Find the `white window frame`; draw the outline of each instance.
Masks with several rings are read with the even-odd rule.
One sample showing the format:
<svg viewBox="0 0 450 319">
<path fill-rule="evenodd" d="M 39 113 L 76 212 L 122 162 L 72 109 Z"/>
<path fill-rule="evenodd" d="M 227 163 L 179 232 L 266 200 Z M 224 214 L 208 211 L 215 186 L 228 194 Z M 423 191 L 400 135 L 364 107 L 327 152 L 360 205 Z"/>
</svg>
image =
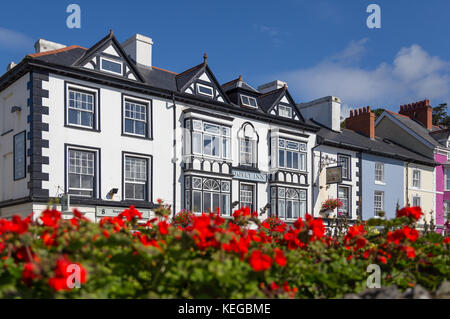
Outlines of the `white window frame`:
<svg viewBox="0 0 450 319">
<path fill-rule="evenodd" d="M 75 197 L 92 198 L 96 198 L 100 197 L 99 188 L 100 173 L 99 168 L 100 151 L 101 150 L 87 147 L 76 146 L 70 145 L 66 145 L 66 154 L 67 154 L 66 158 L 65 169 L 66 179 L 67 183 L 65 189 L 66 189 L 66 193 L 70 194 L 70 191 L 72 189 L 76 191 L 89 191 L 91 190 L 80 188 L 70 188 L 70 178 L 69 173 L 70 175 L 69 165 L 70 159 L 69 154 L 70 156 L 70 151 L 76 151 L 92 153 L 94 154 L 93 179 L 93 183 L 92 196 L 86 195 L 75 194 L 71 194 L 71 195 Z M 90 175 L 88 174 L 80 174 L 83 175 Z"/>
<path fill-rule="evenodd" d="M 104 57 L 100 57 L 100 69 L 101 71 L 106 72 L 117 75 L 122 75 L 123 77 L 123 71 L 124 67 L 123 66 L 123 62 L 115 61 L 117 60 L 109 59 Z M 119 64 L 121 68 L 121 72 L 120 73 L 109 70 L 103 68 L 103 62 L 104 60 L 107 61 L 114 63 Z"/>
<path fill-rule="evenodd" d="M 349 217 L 351 217 L 352 213 L 351 211 L 352 203 L 351 204 L 352 195 L 351 193 L 352 189 L 350 186 L 342 185 L 338 185 L 337 190 L 338 196 L 337 196 L 340 201 L 344 203 L 343 199 L 340 197 L 339 196 L 339 190 L 340 188 L 344 188 L 347 189 L 347 196 L 348 196 L 346 200 L 347 200 L 347 212 L 343 212 L 341 207 L 338 210 L 338 212 L 342 212 L 348 216 Z"/>
<path fill-rule="evenodd" d="M 206 85 L 199 83 L 196 84 L 197 88 L 197 93 L 212 98 L 214 97 L 214 88 L 211 86 Z M 211 90 L 213 92 L 210 94 L 208 94 L 200 91 L 200 87 L 203 87 Z"/>
<path fill-rule="evenodd" d="M 257 184 L 240 182 L 242 183 L 239 183 L 239 205 L 241 208 L 246 207 L 241 204 L 244 203 L 250 203 L 247 201 L 243 202 L 242 200 L 243 194 L 242 192 L 250 192 L 247 190 L 242 190 L 242 186 L 248 186 L 252 187 L 252 195 L 251 193 L 252 199 L 250 200 L 252 200 L 250 209 L 252 212 L 257 210 L 256 205 L 257 205 L 256 201 L 256 198 Z"/>
<path fill-rule="evenodd" d="M 375 165 L 375 183 L 380 184 L 385 184 L 385 169 L 384 163 L 380 162 L 376 162 Z M 376 178 L 378 177 L 379 174 L 381 177 L 380 179 Z M 381 168 L 379 167 L 376 166 L 381 166 Z"/>
<path fill-rule="evenodd" d="M 100 90 L 95 88 L 87 87 L 73 83 L 66 82 L 66 86 L 65 91 L 66 89 L 65 114 L 65 125 L 69 127 L 93 130 L 99 130 L 100 125 L 99 110 L 99 98 Z M 88 111 L 86 110 L 81 110 L 77 108 L 72 108 L 68 105 L 70 105 L 70 91 L 80 92 L 86 94 L 93 94 L 93 126 L 88 126 L 79 124 L 69 123 L 69 110 L 74 109 L 81 112 Z"/>
<path fill-rule="evenodd" d="M 342 166 L 342 179 L 345 180 L 349 180 L 353 179 L 351 177 L 352 172 L 351 168 L 352 158 L 350 155 L 342 154 L 338 154 L 337 157 L 337 162 L 339 166 Z M 343 166 L 341 162 L 341 158 L 345 158 L 347 161 L 347 166 L 345 167 Z M 347 173 L 345 177 L 344 175 L 344 167 Z"/>
<path fill-rule="evenodd" d="M 256 98 L 246 95 L 240 95 L 241 99 L 241 101 L 242 105 L 254 108 L 257 108 L 258 106 Z M 248 104 L 244 102 L 244 97 L 248 99 L 249 101 L 249 103 Z M 255 106 L 251 105 L 250 100 L 252 100 L 255 102 Z"/>
<path fill-rule="evenodd" d="M 375 191 L 374 194 L 374 216 L 378 216 L 378 214 L 380 211 L 384 211 L 384 198 L 385 200 L 384 192 L 382 191 Z M 379 205 L 376 204 L 379 203 Z"/>
<path fill-rule="evenodd" d="M 412 188 L 419 189 L 421 188 L 421 176 L 422 178 L 421 170 L 416 168 L 415 167 L 412 171 Z M 415 178 L 415 173 L 418 172 L 418 178 Z M 415 186 L 415 182 L 419 183 L 418 184 L 418 186 Z"/>
<path fill-rule="evenodd" d="M 283 168 L 287 170 L 307 172 L 307 159 L 308 161 L 307 152 L 307 143 L 305 142 L 297 141 L 286 138 L 279 137 L 277 140 L 278 145 L 277 146 L 278 152 L 277 156 L 278 160 L 278 167 Z M 292 167 L 287 167 L 287 158 L 288 152 L 292 153 Z M 293 168 L 293 158 L 295 152 L 298 157 L 298 168 Z M 286 143 L 295 143 L 298 145 L 297 149 L 288 148 Z M 280 155 L 281 151 L 283 154 L 283 158 L 284 162 L 282 166 L 280 160 Z M 281 146 L 282 143 L 285 146 Z M 302 157 L 304 159 L 302 162 Z M 304 166 L 302 169 L 302 165 Z"/>
<path fill-rule="evenodd" d="M 144 155 L 124 152 L 122 157 L 123 165 L 123 176 L 122 180 L 123 194 L 123 200 L 144 201 L 151 201 L 151 185 L 152 185 L 151 181 L 152 175 L 151 177 L 152 167 L 152 160 L 151 156 Z M 146 179 L 145 183 L 137 181 L 127 181 L 126 172 L 126 158 L 133 158 L 146 161 Z M 133 184 L 143 184 L 146 186 L 145 190 L 144 199 L 128 198 L 126 195 L 126 183 Z"/>
<path fill-rule="evenodd" d="M 444 177 L 444 187 L 445 191 L 450 191 L 450 187 L 448 187 L 450 180 L 450 168 L 445 168 L 444 171 L 445 172 Z"/>
<path fill-rule="evenodd" d="M 279 116 L 287 118 L 291 118 L 292 120 L 293 112 L 292 107 L 290 106 L 280 104 L 278 107 L 278 112 Z M 283 108 L 285 112 L 289 110 L 290 116 L 283 115 L 281 111 Z"/>
<path fill-rule="evenodd" d="M 208 120 L 191 119 L 193 123 L 192 124 L 192 130 L 186 132 L 192 135 L 190 139 L 190 143 L 192 148 L 192 154 L 199 155 L 212 158 L 219 159 L 231 160 L 232 156 L 231 133 L 231 128 L 227 126 L 207 121 Z M 205 136 L 213 136 L 219 139 L 219 155 L 214 155 L 206 154 L 204 147 L 205 140 Z M 217 126 L 219 130 L 218 134 L 206 131 L 205 130 L 205 124 L 208 125 Z M 200 152 L 195 151 L 197 145 L 195 145 L 198 139 L 200 142 Z M 196 133 L 200 138 L 196 139 L 193 138 Z M 227 153 L 224 157 L 224 148 L 226 148 Z M 187 150 L 186 154 L 190 154 L 190 150 Z M 202 128 L 197 130 L 196 125 Z"/>
<path fill-rule="evenodd" d="M 152 130 L 152 112 L 151 101 L 134 97 L 124 95 L 122 101 L 122 129 L 122 134 L 125 135 L 140 137 L 147 138 L 152 138 L 151 134 Z M 146 126 L 145 135 L 140 134 L 132 133 L 125 131 L 125 122 L 127 118 L 126 115 L 126 104 L 127 102 L 142 106 L 145 106 L 146 112 L 146 118 L 145 122 Z M 141 120 L 135 119 L 130 117 L 129 119 L 135 121 L 139 121 L 144 122 Z"/>
</svg>

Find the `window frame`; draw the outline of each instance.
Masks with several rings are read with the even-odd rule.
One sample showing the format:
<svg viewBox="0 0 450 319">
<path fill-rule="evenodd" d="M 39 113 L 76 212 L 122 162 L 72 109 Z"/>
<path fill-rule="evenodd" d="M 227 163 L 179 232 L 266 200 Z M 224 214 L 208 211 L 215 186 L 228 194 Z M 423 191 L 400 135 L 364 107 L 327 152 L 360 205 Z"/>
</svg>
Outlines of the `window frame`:
<svg viewBox="0 0 450 319">
<path fill-rule="evenodd" d="M 121 60 L 120 62 L 116 60 L 108 58 L 101 56 L 100 59 L 99 67 L 100 71 L 105 72 L 111 73 L 111 74 L 123 76 L 124 74 L 124 64 Z M 121 66 L 121 71 L 120 73 L 109 70 L 103 68 L 103 61 L 106 61 L 118 64 Z"/>
<path fill-rule="evenodd" d="M 337 156 L 337 166 L 341 166 L 342 168 L 342 180 L 351 181 L 352 179 L 352 156 L 347 154 L 338 153 Z M 347 175 L 348 176 L 344 177 L 344 167 L 341 163 L 340 157 L 341 158 L 346 158 L 348 161 L 347 171 Z"/>
<path fill-rule="evenodd" d="M 271 209 L 270 213 L 272 217 L 276 216 L 281 219 L 290 222 L 297 220 L 299 217 L 304 218 L 308 210 L 308 189 L 277 185 L 271 185 L 270 188 L 270 195 L 269 193 Z M 299 204 L 299 216 L 295 217 L 287 218 L 287 202 L 290 201 L 293 203 L 296 202 Z M 286 194 L 288 190 L 292 190 L 296 191 L 298 195 L 298 199 L 287 198 Z M 284 203 L 284 216 L 280 216 L 280 206 L 279 204 L 282 200 Z M 305 209 L 304 213 L 301 212 L 301 203 L 304 203 Z M 284 192 L 284 196 L 280 196 L 280 189 L 283 189 Z M 304 192 L 305 198 L 301 200 L 301 193 Z"/>
<path fill-rule="evenodd" d="M 190 136 L 185 139 L 185 143 L 189 145 L 189 149 L 185 149 L 184 155 L 192 155 L 219 160 L 232 161 L 232 127 L 221 123 L 217 123 L 207 120 L 195 118 L 187 118 L 184 125 L 186 131 Z M 204 139 L 205 134 L 208 136 L 214 136 L 219 138 L 219 156 L 206 154 L 204 149 L 205 137 Z M 218 126 L 219 130 L 217 134 L 205 131 L 205 123 L 214 126 Z M 224 156 L 224 150 L 225 146 L 227 151 L 227 157 Z M 195 128 L 195 123 L 200 125 L 201 129 Z M 199 146 L 200 152 L 195 149 Z M 200 136 L 194 139 L 194 135 Z M 200 145 L 196 145 L 197 141 L 199 141 Z"/>
<path fill-rule="evenodd" d="M 292 106 L 288 105 L 280 104 L 278 106 L 278 116 L 285 118 L 287 118 L 292 119 L 293 117 L 293 110 Z M 280 108 L 285 108 L 286 110 L 290 110 L 290 116 L 286 116 L 281 114 L 281 112 Z"/>
<path fill-rule="evenodd" d="M 374 175 L 375 179 L 375 183 L 380 184 L 385 184 L 385 167 L 384 163 L 380 162 L 375 162 L 375 173 Z M 378 180 L 377 177 L 377 165 L 381 165 L 381 180 Z"/>
<path fill-rule="evenodd" d="M 242 105 L 245 106 L 253 108 L 258 108 L 257 98 L 246 95 L 240 94 L 241 102 Z M 249 100 L 249 104 L 247 104 L 245 103 L 243 97 L 244 99 L 244 97 L 248 99 Z M 255 106 L 251 105 L 250 100 L 254 100 L 255 102 Z"/>
<path fill-rule="evenodd" d="M 417 168 L 413 168 L 411 176 L 412 179 L 411 188 L 417 189 L 421 189 L 421 176 L 422 178 L 421 170 Z M 419 178 L 415 180 L 414 173 L 417 172 L 419 173 Z M 415 186 L 414 183 L 416 181 L 418 181 L 418 186 Z"/>
<path fill-rule="evenodd" d="M 65 193 L 69 194 L 73 197 L 88 199 L 97 199 L 101 198 L 101 149 L 93 147 L 79 145 L 69 144 L 65 144 Z M 75 194 L 70 194 L 69 182 L 69 152 L 70 150 L 94 153 L 94 170 L 93 185 L 92 196 L 86 196 Z"/>
<path fill-rule="evenodd" d="M 121 120 L 122 129 L 121 136 L 136 138 L 148 140 L 153 140 L 153 105 L 152 100 L 145 99 L 140 97 L 127 94 L 122 94 L 122 122 Z M 125 110 L 127 102 L 146 106 L 146 127 L 145 136 L 140 134 L 130 133 L 125 131 L 125 122 L 126 118 L 125 116 L 126 110 Z M 137 121 L 139 120 L 134 120 Z"/>
<path fill-rule="evenodd" d="M 450 168 L 444 168 L 444 190 L 446 191 L 450 191 L 450 187 L 447 186 L 450 186 Z"/>
<path fill-rule="evenodd" d="M 385 195 L 384 191 L 375 190 L 374 193 L 374 216 L 380 216 L 377 214 L 381 211 L 385 211 L 384 209 L 385 199 Z M 380 209 L 376 210 L 377 195 L 378 196 L 380 196 Z"/>
<path fill-rule="evenodd" d="M 214 87 L 200 83 L 196 83 L 197 93 L 198 94 L 206 96 L 212 98 L 214 98 Z M 211 95 L 203 92 L 201 92 L 200 87 L 211 89 L 212 92 Z"/>
<path fill-rule="evenodd" d="M 13 179 L 14 181 L 18 181 L 26 178 L 27 177 L 26 162 L 27 164 L 26 144 L 27 139 L 26 138 L 26 130 L 23 131 L 18 133 L 13 136 Z M 16 139 L 21 135 L 23 135 L 23 142 L 24 146 L 22 150 L 20 151 L 23 151 L 23 176 L 16 176 L 16 166 L 17 168 L 16 161 L 17 150 L 16 147 Z"/>
<path fill-rule="evenodd" d="M 416 194 L 412 196 L 412 203 L 413 207 L 419 206 L 420 208 L 421 206 L 421 199 L 422 199 L 420 195 Z M 418 199 L 419 203 L 419 205 L 415 205 L 414 202 L 415 199 Z"/>
<path fill-rule="evenodd" d="M 196 214 L 201 214 L 203 211 L 205 194 L 210 194 L 211 204 L 212 206 L 213 202 L 213 195 L 215 194 L 219 196 L 219 204 L 220 212 L 221 216 L 226 217 L 232 217 L 231 199 L 232 201 L 232 180 L 219 178 L 195 175 L 185 175 L 183 188 L 184 192 L 184 208 Z M 210 180 L 219 184 L 219 190 L 205 189 L 205 183 Z M 194 197 L 195 193 L 200 194 L 200 211 L 195 211 L 194 206 Z M 224 195 L 227 199 L 228 212 L 224 215 Z M 200 187 L 194 187 L 194 179 L 201 181 Z M 228 183 L 228 190 L 224 189 L 224 183 Z"/>
<path fill-rule="evenodd" d="M 244 207 L 241 205 L 242 201 L 242 191 L 241 187 L 244 186 L 248 186 L 252 187 L 252 207 L 250 207 L 250 209 L 251 213 L 255 211 L 258 211 L 257 202 L 257 183 L 245 182 L 241 182 L 241 180 L 238 184 L 239 190 L 238 188 L 239 194 L 239 207 L 242 208 Z"/>
<path fill-rule="evenodd" d="M 337 189 L 337 194 L 336 198 L 342 201 L 342 200 L 339 196 L 339 188 L 346 188 L 348 191 L 348 199 L 347 197 L 348 205 L 348 211 L 346 216 L 351 218 L 352 216 L 352 188 L 350 185 L 338 184 Z M 342 212 L 340 208 L 338 208 L 337 213 Z"/>
<path fill-rule="evenodd" d="M 277 156 L 278 167 L 286 170 L 298 172 L 307 172 L 308 158 L 307 146 L 307 142 L 303 142 L 294 140 L 287 138 L 278 136 L 276 140 L 277 142 L 277 152 L 276 156 Z M 295 153 L 299 155 L 297 160 L 298 164 L 298 168 L 293 168 L 287 167 L 287 157 L 288 152 Z M 299 144 L 297 150 L 290 149 L 286 146 L 287 142 Z M 280 155 L 283 151 L 283 158 L 284 164 L 281 166 Z M 304 169 L 301 168 L 302 160 L 302 155 L 304 155 L 304 162 L 303 160 Z M 281 147 L 280 144 L 280 140 L 283 140 L 285 146 Z M 305 147 L 305 151 L 301 150 L 303 144 Z M 293 163 L 293 155 L 292 156 L 292 165 Z"/>
<path fill-rule="evenodd" d="M 92 87 L 72 82 L 65 81 L 64 112 L 64 126 L 69 128 L 83 130 L 98 132 L 102 131 L 101 130 L 100 111 L 100 106 L 101 102 L 100 97 L 100 88 Z M 81 93 L 90 94 L 94 95 L 93 104 L 93 127 L 75 124 L 69 122 L 69 99 L 70 95 L 69 92 L 70 90 L 77 91 Z"/>
<path fill-rule="evenodd" d="M 145 202 L 143 201 L 152 202 L 153 200 L 153 156 L 149 154 L 145 154 L 132 152 L 123 151 L 122 154 L 122 201 L 128 201 Z M 132 158 L 145 159 L 147 162 L 147 172 L 146 191 L 144 199 L 131 199 L 126 198 L 126 158 L 128 157 Z"/>
</svg>

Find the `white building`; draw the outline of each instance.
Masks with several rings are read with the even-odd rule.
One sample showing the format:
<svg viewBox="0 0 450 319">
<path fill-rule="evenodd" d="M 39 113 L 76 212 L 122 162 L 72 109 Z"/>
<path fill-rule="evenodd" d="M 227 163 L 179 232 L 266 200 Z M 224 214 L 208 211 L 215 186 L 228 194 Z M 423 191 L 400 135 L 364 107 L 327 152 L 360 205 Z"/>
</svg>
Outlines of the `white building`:
<svg viewBox="0 0 450 319">
<path fill-rule="evenodd" d="M 275 81 L 254 89 L 239 78 L 223 85 L 219 85 L 204 56 L 204 62 L 179 74 L 161 69 L 152 65 L 152 39 L 137 34 L 120 45 L 112 32 L 89 49 L 76 46 L 67 47 L 44 40 L 37 41 L 35 54 L 30 54 L 0 78 L 0 98 L 2 117 L 0 129 L 0 217 L 8 217 L 14 214 L 28 215 L 31 211 L 38 213 L 47 207 L 48 203 L 64 194 L 71 194 L 71 207 L 77 207 L 93 220 L 103 216 L 115 214 L 133 204 L 148 217 L 158 198 L 171 205 L 174 212 L 185 208 L 198 212 L 220 208 L 223 216 L 230 216 L 233 207 L 238 204 L 263 212 L 260 216 L 265 219 L 270 212 L 290 221 L 312 210 L 312 149 L 316 143 L 316 132 L 321 128 L 305 120 L 290 95 L 286 83 Z"/>
</svg>

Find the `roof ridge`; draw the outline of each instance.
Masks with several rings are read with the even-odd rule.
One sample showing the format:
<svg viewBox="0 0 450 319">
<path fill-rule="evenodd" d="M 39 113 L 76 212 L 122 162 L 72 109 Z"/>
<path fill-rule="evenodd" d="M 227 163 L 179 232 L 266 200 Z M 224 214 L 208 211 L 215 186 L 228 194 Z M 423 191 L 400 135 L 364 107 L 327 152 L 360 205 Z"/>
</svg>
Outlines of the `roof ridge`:
<svg viewBox="0 0 450 319">
<path fill-rule="evenodd" d="M 232 84 L 234 82 L 236 82 L 240 80 L 240 77 L 237 78 L 228 82 L 226 82 L 226 83 L 221 85 L 222 87 Z"/>
<path fill-rule="evenodd" d="M 406 118 L 411 119 L 410 117 L 403 114 L 397 113 L 389 110 L 385 110 L 388 112 L 395 115 L 401 116 Z"/>
<path fill-rule="evenodd" d="M 177 74 L 177 76 L 180 76 L 195 69 L 196 68 L 201 67 L 199 66 L 203 66 L 206 64 L 202 63 L 197 65 L 193 67 L 190 67 L 192 68 L 186 70 L 181 73 Z"/>
<path fill-rule="evenodd" d="M 87 50 L 89 49 L 76 45 L 73 45 L 59 49 L 48 51 L 31 54 L 26 55 L 32 57 L 38 57 L 47 55 L 60 53 L 78 48 L 80 49 Z"/>
<path fill-rule="evenodd" d="M 178 75 L 178 73 L 168 70 L 164 69 L 154 66 L 151 67 L 165 72 L 171 73 L 177 75 Z"/>
<path fill-rule="evenodd" d="M 263 94 L 258 97 L 259 98 L 272 94 L 277 93 L 275 92 L 280 91 L 286 89 L 286 87 L 282 87 L 282 88 L 277 89 L 267 92 Z"/>
</svg>

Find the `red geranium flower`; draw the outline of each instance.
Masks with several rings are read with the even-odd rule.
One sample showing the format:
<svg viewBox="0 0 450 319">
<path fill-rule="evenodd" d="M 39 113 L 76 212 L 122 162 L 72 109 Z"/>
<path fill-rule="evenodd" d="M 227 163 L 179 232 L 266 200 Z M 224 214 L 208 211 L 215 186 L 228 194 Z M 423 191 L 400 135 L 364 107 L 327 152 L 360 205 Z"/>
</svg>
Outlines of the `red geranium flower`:
<svg viewBox="0 0 450 319">
<path fill-rule="evenodd" d="M 283 267 L 286 265 L 287 261 L 287 259 L 284 254 L 282 250 L 278 248 L 276 248 L 274 249 L 275 253 L 275 257 L 274 259 L 277 264 Z"/>
<path fill-rule="evenodd" d="M 254 250 L 251 255 L 249 259 L 249 264 L 252 266 L 253 270 L 258 272 L 260 271 L 264 271 L 270 268 L 272 264 L 272 260 L 270 256 L 264 254 L 259 250 Z"/>
<path fill-rule="evenodd" d="M 397 211 L 397 216 L 398 218 L 403 217 L 407 217 L 414 220 L 418 220 L 423 214 L 421 207 L 405 207 L 402 209 Z"/>
<path fill-rule="evenodd" d="M 79 272 L 80 277 L 78 279 L 81 284 L 86 282 L 87 278 L 87 274 L 86 270 L 82 266 L 82 265 L 78 263 L 74 263 L 69 260 L 64 256 L 58 259 L 56 266 L 54 270 L 54 276 L 48 279 L 48 283 L 53 289 L 57 291 L 64 290 L 70 290 L 69 283 L 69 276 L 76 274 L 73 270 L 68 267 L 74 265 L 78 266 Z"/>
</svg>

